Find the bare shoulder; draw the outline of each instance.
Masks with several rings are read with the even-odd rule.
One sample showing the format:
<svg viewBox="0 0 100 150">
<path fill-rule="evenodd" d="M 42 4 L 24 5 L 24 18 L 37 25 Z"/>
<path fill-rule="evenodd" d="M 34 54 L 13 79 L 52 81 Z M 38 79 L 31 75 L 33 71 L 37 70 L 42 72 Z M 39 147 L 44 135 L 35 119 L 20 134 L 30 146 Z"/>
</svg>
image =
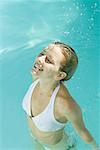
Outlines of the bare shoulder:
<svg viewBox="0 0 100 150">
<path fill-rule="evenodd" d="M 79 109 L 79 105 L 77 103 L 74 99 L 69 92 L 67 88 L 64 84 L 61 84 L 61 86 L 58 98 L 57 97 L 58 108 L 59 106 L 59 111 L 63 113 L 64 114 L 68 113 L 75 109 Z"/>
</svg>

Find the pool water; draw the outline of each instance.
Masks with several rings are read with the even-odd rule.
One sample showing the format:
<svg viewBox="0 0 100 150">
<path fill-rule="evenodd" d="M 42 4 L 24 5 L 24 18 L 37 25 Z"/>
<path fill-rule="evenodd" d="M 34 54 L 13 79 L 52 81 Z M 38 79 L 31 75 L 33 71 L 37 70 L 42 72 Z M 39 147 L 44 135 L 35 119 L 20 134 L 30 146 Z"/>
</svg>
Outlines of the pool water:
<svg viewBox="0 0 100 150">
<path fill-rule="evenodd" d="M 80 106 L 82 108 L 83 114 L 84 119 L 86 126 L 99 144 L 100 138 L 100 99 L 100 92 L 99 63 L 100 55 L 99 36 L 100 30 L 99 21 L 100 13 L 99 0 L 89 0 L 87 1 L 81 0 L 29 0 L 1 0 L 0 3 L 0 42 L 0 113 L 0 149 L 5 150 L 33 150 L 33 147 L 30 135 L 29 134 L 26 121 L 25 113 L 22 108 L 22 102 L 24 95 L 32 81 L 30 72 L 32 64 L 40 51 L 52 41 L 61 41 L 69 44 L 75 49 L 77 54 L 79 58 L 79 63 L 78 68 L 72 79 L 65 83 L 69 90 L 71 94 Z M 66 127 L 66 131 L 68 130 L 72 136 L 75 136 L 77 140 L 78 150 L 91 150 L 91 147 L 86 144 L 79 136 L 72 127 L 70 123 Z"/>
</svg>

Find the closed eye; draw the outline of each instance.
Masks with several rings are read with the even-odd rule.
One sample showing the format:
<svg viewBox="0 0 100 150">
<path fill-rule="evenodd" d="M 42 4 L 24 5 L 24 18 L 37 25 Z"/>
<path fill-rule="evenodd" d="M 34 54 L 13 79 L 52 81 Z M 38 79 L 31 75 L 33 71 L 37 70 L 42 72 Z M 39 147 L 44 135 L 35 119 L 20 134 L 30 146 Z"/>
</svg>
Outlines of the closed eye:
<svg viewBox="0 0 100 150">
<path fill-rule="evenodd" d="M 48 63 L 52 63 L 48 57 L 46 55 L 45 61 Z"/>
<path fill-rule="evenodd" d="M 53 64 L 53 63 L 49 57 L 47 56 L 46 56 L 45 61 L 46 63 L 50 63 Z M 38 57 L 40 57 L 46 55 L 46 52 L 44 49 L 39 55 Z"/>
</svg>

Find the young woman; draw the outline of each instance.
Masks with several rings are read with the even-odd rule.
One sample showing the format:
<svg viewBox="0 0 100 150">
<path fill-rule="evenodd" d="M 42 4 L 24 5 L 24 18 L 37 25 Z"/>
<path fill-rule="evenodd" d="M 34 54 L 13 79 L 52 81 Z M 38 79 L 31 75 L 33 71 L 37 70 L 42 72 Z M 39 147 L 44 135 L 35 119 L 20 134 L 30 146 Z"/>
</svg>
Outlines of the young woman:
<svg viewBox="0 0 100 150">
<path fill-rule="evenodd" d="M 51 44 L 42 51 L 36 59 L 33 65 L 32 70 L 32 77 L 35 78 L 34 82 L 31 84 L 24 98 L 23 103 L 23 107 L 26 112 L 29 126 L 33 140 L 35 148 L 35 150 L 70 150 L 68 149 L 73 150 L 77 149 L 76 144 L 71 141 L 70 136 L 66 134 L 64 128 L 67 124 L 69 120 L 70 121 L 77 132 L 84 141 L 92 145 L 93 149 L 97 148 L 95 141 L 85 126 L 84 123 L 81 110 L 79 106 L 69 93 L 67 87 L 62 83 L 65 81 L 70 79 L 73 75 L 77 67 L 78 61 L 77 55 L 76 54 L 74 50 L 69 46 L 63 43 L 57 42 Z"/>
</svg>

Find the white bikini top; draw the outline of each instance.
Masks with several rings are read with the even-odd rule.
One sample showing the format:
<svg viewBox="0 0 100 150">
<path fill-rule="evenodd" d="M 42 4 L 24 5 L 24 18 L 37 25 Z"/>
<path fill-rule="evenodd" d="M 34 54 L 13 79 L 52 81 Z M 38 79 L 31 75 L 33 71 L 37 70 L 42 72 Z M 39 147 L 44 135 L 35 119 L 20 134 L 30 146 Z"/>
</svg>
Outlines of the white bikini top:
<svg viewBox="0 0 100 150">
<path fill-rule="evenodd" d="M 64 127 L 66 123 L 61 123 L 57 121 L 54 117 L 54 113 L 53 112 L 54 108 L 54 104 L 56 97 L 58 91 L 60 87 L 60 84 L 58 84 L 58 85 L 55 89 L 50 99 L 50 101 L 46 108 L 38 115 L 34 117 L 32 117 L 32 120 L 39 130 L 46 132 L 54 131 L 64 128 Z M 22 104 L 23 108 L 27 114 L 27 115 L 31 116 L 31 112 L 30 108 L 31 100 L 32 93 L 36 85 L 39 81 L 39 79 L 38 79 L 34 81 L 30 86 L 25 96 L 24 97 Z"/>
</svg>

